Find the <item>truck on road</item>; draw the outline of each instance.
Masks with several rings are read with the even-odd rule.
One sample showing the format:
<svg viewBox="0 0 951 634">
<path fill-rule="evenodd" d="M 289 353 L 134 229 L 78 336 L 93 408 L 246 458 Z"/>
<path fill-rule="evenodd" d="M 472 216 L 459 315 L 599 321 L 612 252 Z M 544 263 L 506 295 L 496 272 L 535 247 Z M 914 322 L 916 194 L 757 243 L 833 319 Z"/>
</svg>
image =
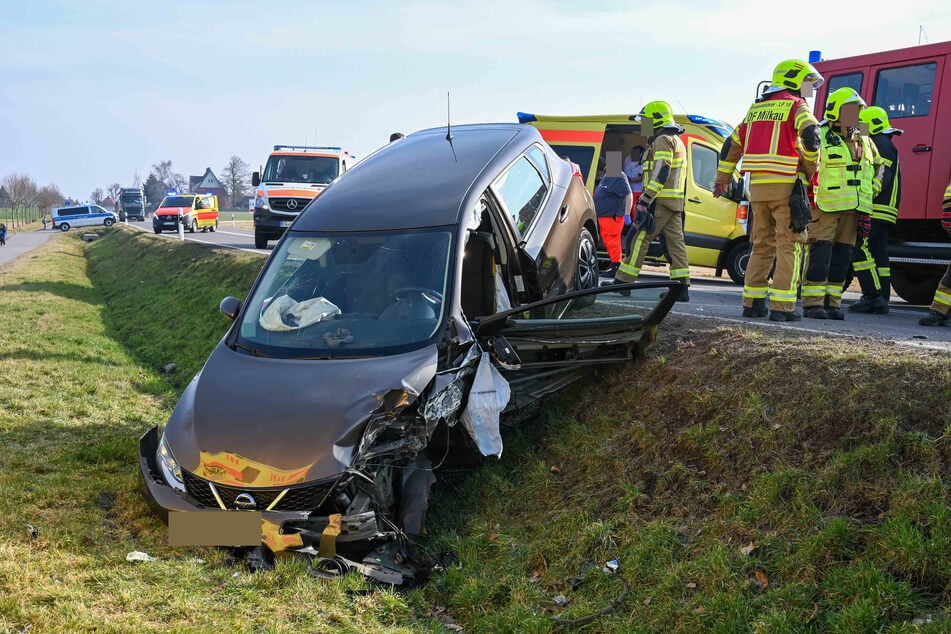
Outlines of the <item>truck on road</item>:
<svg viewBox="0 0 951 634">
<path fill-rule="evenodd" d="M 887 113 L 892 126 L 904 130 L 903 135 L 892 137 L 900 155 L 902 193 L 897 223 L 892 232 L 889 248 L 892 287 L 898 295 L 912 304 L 929 304 L 951 256 L 951 241 L 941 228 L 942 196 L 951 176 L 951 41 L 888 51 L 814 62 L 815 68 L 826 78 L 815 99 L 816 117 L 822 120 L 824 104 L 829 93 L 843 87 L 851 87 L 861 94 L 866 103 L 882 107 Z"/>
<path fill-rule="evenodd" d="M 115 211 L 118 216 L 119 221 L 133 220 L 144 221 L 145 219 L 147 201 L 143 187 L 139 187 L 121 188 L 116 198 L 115 207 Z"/>
</svg>

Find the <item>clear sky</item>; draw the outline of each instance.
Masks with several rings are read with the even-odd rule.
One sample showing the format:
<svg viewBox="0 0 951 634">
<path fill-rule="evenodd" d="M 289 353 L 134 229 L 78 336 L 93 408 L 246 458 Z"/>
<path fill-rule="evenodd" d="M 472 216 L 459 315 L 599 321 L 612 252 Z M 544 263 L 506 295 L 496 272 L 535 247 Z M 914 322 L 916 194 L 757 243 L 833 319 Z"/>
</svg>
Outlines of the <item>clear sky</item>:
<svg viewBox="0 0 951 634">
<path fill-rule="evenodd" d="M 951 39 L 951 2 L 940 0 L 821 2 L 721 1 L 482 0 L 457 2 L 324 0 L 154 2 L 98 0 L 0 0 L 0 178 L 15 171 L 29 174 L 41 185 L 55 182 L 66 195 L 86 200 L 93 188 L 131 184 L 135 172 L 144 180 L 154 162 L 172 160 L 174 170 L 187 176 L 212 168 L 219 176 L 228 158 L 236 153 L 256 169 L 275 143 L 339 145 L 361 157 L 385 143 L 393 130 L 406 132 L 446 124 L 446 92 L 451 92 L 453 123 L 515 120 L 516 111 L 550 114 L 635 113 L 648 99 L 667 99 L 675 109 L 735 122 L 745 113 L 759 80 L 768 79 L 776 62 L 817 49 L 828 59 Z"/>
</svg>

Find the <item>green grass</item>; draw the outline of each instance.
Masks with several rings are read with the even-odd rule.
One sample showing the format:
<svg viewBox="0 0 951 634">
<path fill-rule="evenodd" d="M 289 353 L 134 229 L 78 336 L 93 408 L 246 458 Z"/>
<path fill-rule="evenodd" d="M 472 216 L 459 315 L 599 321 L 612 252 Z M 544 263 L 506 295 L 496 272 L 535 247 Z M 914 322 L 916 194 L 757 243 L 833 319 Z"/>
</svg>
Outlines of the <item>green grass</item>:
<svg viewBox="0 0 951 634">
<path fill-rule="evenodd" d="M 115 228 L 87 246 L 68 234 L 0 271 L 0 505 L 0 631 L 205 631 L 439 631 L 446 614 L 472 632 L 572 632 L 551 619 L 584 617 L 609 605 L 628 587 L 623 603 L 584 629 L 596 632 L 783 632 L 948 631 L 951 627 L 951 357 L 867 340 L 832 341 L 726 328 L 702 328 L 685 318 L 669 317 L 645 363 L 602 371 L 595 380 L 577 384 L 505 432 L 504 456 L 472 471 L 442 474 L 435 488 L 425 549 L 455 554 L 425 587 L 400 594 L 355 576 L 333 584 L 312 578 L 299 560 L 280 560 L 275 571 L 249 575 L 222 550 L 169 548 L 164 527 L 137 493 L 137 437 L 154 424 L 163 425 L 183 388 L 228 326 L 216 307 L 225 294 L 243 298 L 262 264 L 260 257 Z M 143 550 L 159 559 L 141 565 L 124 561 L 128 551 Z M 618 575 L 601 572 L 604 561 L 619 559 Z M 551 602 L 558 593 L 571 599 L 566 608 Z M 179 367 L 172 375 L 157 372 L 169 362 Z M 35 539 L 26 532 L 27 523 L 41 531 Z"/>
</svg>

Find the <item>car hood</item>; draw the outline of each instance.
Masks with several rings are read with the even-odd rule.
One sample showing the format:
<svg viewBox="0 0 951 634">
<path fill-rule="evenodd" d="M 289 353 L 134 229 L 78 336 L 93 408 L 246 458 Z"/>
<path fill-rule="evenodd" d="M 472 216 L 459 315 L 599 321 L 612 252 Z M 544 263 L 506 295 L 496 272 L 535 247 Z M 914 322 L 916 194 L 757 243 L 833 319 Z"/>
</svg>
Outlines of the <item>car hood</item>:
<svg viewBox="0 0 951 634">
<path fill-rule="evenodd" d="M 222 342 L 215 348 L 202 370 L 186 389 L 166 427 L 166 439 L 173 454 L 185 470 L 224 484 L 251 486 L 278 486 L 333 477 L 349 467 L 366 422 L 373 413 L 385 409 L 384 396 L 395 390 L 409 398 L 387 398 L 385 403 L 410 403 L 433 380 L 438 362 L 436 345 L 399 355 L 359 359 L 293 360 L 256 357 L 233 351 Z"/>
<path fill-rule="evenodd" d="M 181 207 L 161 207 L 155 210 L 155 214 L 172 214 L 177 215 L 180 209 L 184 213 L 190 212 L 193 208 L 189 206 L 185 206 Z"/>
</svg>

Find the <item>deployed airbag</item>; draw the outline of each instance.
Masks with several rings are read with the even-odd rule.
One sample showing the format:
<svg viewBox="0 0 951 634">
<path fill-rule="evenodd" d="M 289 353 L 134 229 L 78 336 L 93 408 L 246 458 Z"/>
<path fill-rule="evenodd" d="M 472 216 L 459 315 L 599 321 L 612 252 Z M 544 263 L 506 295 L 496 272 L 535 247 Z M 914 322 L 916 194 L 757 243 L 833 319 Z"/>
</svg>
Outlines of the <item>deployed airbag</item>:
<svg viewBox="0 0 951 634">
<path fill-rule="evenodd" d="M 462 422 L 482 454 L 486 456 L 493 455 L 500 458 L 502 451 L 502 442 L 499 426 L 500 414 L 507 404 L 511 393 L 509 384 L 491 362 L 489 352 L 482 352 L 466 407 L 461 417 Z"/>
<path fill-rule="evenodd" d="M 309 326 L 322 320 L 341 312 L 340 308 L 325 298 L 319 297 L 301 302 L 296 301 L 288 295 L 283 295 L 271 301 L 259 319 L 261 327 L 270 331 L 290 331 Z"/>
</svg>

